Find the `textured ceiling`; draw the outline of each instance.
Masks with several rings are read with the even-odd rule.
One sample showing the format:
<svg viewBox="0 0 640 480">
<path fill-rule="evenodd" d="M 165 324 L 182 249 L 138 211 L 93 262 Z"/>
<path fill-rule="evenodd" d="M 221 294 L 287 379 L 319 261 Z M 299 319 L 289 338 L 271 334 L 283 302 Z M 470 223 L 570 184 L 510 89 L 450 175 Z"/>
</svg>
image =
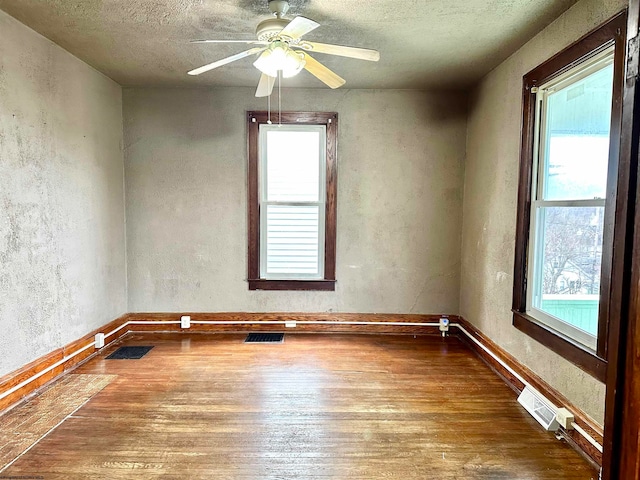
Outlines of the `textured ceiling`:
<svg viewBox="0 0 640 480">
<path fill-rule="evenodd" d="M 321 27 L 306 36 L 307 40 L 378 49 L 382 55 L 379 63 L 315 54 L 316 58 L 345 78 L 348 88 L 464 88 L 474 83 L 574 3 L 576 0 L 292 0 L 288 17 L 303 15 L 320 23 Z M 252 65 L 253 58 L 246 58 L 196 77 L 187 76 L 186 71 L 246 49 L 244 45 L 188 44 L 191 39 L 255 39 L 255 27 L 259 21 L 269 16 L 266 0 L 0 0 L 0 8 L 124 86 L 254 86 L 260 74 Z M 285 80 L 287 86 L 324 87 L 317 79 L 304 72 L 294 78 Z"/>
</svg>

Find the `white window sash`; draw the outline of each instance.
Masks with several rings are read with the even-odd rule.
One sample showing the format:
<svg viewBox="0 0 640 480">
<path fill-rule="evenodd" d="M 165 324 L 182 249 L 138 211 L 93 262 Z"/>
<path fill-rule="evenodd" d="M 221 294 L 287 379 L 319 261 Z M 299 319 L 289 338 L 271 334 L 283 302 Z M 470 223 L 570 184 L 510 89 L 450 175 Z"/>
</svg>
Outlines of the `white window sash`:
<svg viewBox="0 0 640 480">
<path fill-rule="evenodd" d="M 288 125 L 260 125 L 258 146 L 259 178 L 260 243 L 260 278 L 268 280 L 319 280 L 324 279 L 325 261 L 325 234 L 326 212 L 326 125 Z M 272 201 L 267 200 L 267 134 L 269 130 L 278 131 L 320 132 L 319 171 L 319 201 L 313 202 L 294 202 Z M 268 206 L 318 206 L 318 272 L 313 274 L 305 273 L 267 273 L 267 214 Z"/>
<path fill-rule="evenodd" d="M 527 313 L 534 318 L 544 324 L 565 335 L 595 351 L 597 347 L 597 337 L 570 324 L 535 307 L 531 307 Z"/>
<path fill-rule="evenodd" d="M 583 79 L 605 67 L 614 63 L 615 42 L 611 41 L 608 45 L 604 46 L 601 51 L 579 65 L 580 69 L 578 72 L 572 74 L 570 71 L 553 79 L 539 87 L 539 92 L 552 93 L 555 91 L 563 89 Z"/>
</svg>

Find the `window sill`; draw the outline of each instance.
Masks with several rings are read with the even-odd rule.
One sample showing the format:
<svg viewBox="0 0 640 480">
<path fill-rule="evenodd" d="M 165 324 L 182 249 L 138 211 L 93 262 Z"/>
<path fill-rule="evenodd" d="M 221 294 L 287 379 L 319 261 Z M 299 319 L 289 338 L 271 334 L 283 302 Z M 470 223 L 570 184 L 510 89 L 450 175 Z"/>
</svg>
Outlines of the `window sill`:
<svg viewBox="0 0 640 480">
<path fill-rule="evenodd" d="M 302 291 L 335 291 L 335 286 L 336 280 L 276 280 L 254 279 L 249 279 L 249 290 L 279 290 Z"/>
<path fill-rule="evenodd" d="M 533 317 L 517 310 L 513 310 L 513 324 L 516 328 L 534 339 L 556 353 L 577 366 L 584 371 L 602 382 L 606 382 L 607 361 L 597 356 L 595 352 L 591 351 L 584 346 L 564 335 L 539 322 Z"/>
</svg>

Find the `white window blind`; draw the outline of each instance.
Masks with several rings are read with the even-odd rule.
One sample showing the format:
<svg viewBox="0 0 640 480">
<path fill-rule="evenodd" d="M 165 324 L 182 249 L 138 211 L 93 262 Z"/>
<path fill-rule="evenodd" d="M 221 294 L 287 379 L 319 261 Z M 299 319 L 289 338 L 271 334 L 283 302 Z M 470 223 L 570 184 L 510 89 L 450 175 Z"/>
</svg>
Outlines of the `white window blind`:
<svg viewBox="0 0 640 480">
<path fill-rule="evenodd" d="M 260 191 L 260 261 L 261 279 L 320 279 L 324 277 L 324 241 L 325 205 L 326 133 L 325 126 L 287 125 L 260 125 L 259 159 Z"/>
</svg>

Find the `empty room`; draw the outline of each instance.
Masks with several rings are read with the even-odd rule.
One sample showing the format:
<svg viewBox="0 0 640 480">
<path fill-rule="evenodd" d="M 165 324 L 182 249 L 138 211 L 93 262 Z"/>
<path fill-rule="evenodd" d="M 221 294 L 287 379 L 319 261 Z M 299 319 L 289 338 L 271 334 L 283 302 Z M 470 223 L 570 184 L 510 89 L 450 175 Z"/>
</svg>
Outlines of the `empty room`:
<svg viewBox="0 0 640 480">
<path fill-rule="evenodd" d="M 640 199 L 637 194 L 640 133 L 639 46 L 640 0 L 125 0 L 0 0 L 0 479 L 303 479 L 640 480 Z"/>
</svg>

